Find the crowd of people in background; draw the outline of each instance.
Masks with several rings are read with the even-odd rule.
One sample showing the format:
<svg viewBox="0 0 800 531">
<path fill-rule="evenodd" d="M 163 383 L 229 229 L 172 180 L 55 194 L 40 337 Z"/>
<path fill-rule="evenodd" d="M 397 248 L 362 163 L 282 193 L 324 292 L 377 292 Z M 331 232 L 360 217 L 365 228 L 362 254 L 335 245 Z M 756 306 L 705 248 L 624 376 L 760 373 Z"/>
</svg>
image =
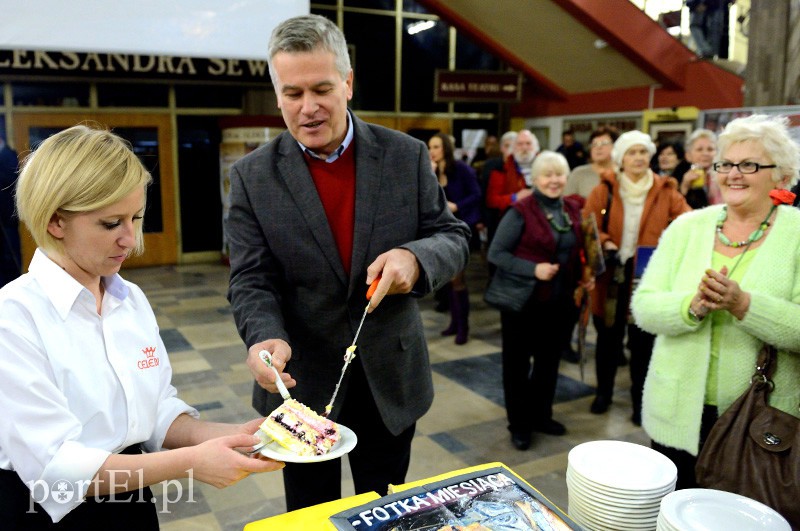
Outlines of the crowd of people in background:
<svg viewBox="0 0 800 531">
<path fill-rule="evenodd" d="M 557 151 L 540 151 L 537 137 L 529 130 L 505 133 L 501 138 L 498 157 L 479 160 L 473 176 L 482 195 L 479 221 L 470 226 L 488 231 L 484 242 L 490 277 L 497 271 L 530 278 L 534 289 L 521 310 L 501 310 L 503 385 L 511 442 L 516 449 L 525 450 L 532 444 L 532 433 L 565 434 L 567 428 L 552 417 L 552 399 L 560 360 L 579 361 L 571 347 L 577 315 L 573 291 L 584 282 L 575 252 L 585 241 L 580 221 L 594 216 L 606 270 L 592 281 L 591 311 L 597 339 L 594 349 L 597 389 L 589 411 L 600 416 L 608 411 L 613 402 L 615 376 L 619 366 L 630 365 L 632 423 L 654 428 L 653 444 L 679 463 L 683 485 L 693 484 L 687 462 L 697 442 L 674 444 L 675 437 L 660 434 L 661 424 L 647 415 L 656 408 L 644 389 L 658 389 L 658 382 L 646 383 L 657 334 L 675 334 L 649 316 L 656 311 L 646 306 L 639 309 L 645 324 L 633 318 L 631 304 L 649 260 L 664 234 L 676 219 L 689 212 L 711 206 L 716 213 L 724 203 L 738 216 L 746 217 L 749 207 L 729 204 L 738 193 L 738 177 L 747 183 L 754 171 L 774 167 L 763 162 L 780 161 L 781 172 L 763 183 L 764 197 L 774 187 L 788 187 L 796 182 L 787 152 L 772 153 L 776 144 L 785 143 L 786 124 L 779 120 L 756 115 L 748 125 L 737 119 L 723 135 L 722 159 L 733 163 L 719 164 L 718 137 L 712 130 L 698 128 L 682 141 L 664 140 L 656 144 L 648 134 L 634 130 L 619 134 L 615 128 L 601 124 L 589 134 L 586 152 L 571 130 L 565 130 Z M 741 268 L 735 277 L 710 272 L 704 280 L 718 290 L 722 285 L 740 295 Z M 697 311 L 704 316 L 714 310 L 731 310 L 712 301 Z M 734 269 L 729 260 L 713 259 L 705 267 Z M 718 352 L 712 340 L 712 371 L 716 370 Z M 722 249 L 736 259 L 735 245 Z M 758 134 L 773 135 L 759 144 Z M 730 149 L 746 145 L 744 153 Z M 711 426 L 704 416 L 702 430 Z M 686 251 L 688 247 L 676 244 L 676 250 Z M 716 382 L 707 386 L 716 393 Z M 743 236 L 738 246 L 748 244 Z M 749 241 L 749 250 L 759 246 Z M 736 229 L 737 237 L 747 231 Z M 775 221 L 763 220 L 767 227 Z"/>
</svg>

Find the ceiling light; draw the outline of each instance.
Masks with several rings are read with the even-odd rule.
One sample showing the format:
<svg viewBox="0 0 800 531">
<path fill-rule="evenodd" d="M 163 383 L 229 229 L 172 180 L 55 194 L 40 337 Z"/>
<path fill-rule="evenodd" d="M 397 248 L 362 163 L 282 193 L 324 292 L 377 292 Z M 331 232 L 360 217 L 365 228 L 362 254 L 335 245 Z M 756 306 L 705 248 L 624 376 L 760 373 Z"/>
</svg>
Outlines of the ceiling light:
<svg viewBox="0 0 800 531">
<path fill-rule="evenodd" d="M 435 21 L 429 20 L 424 21 L 420 21 L 407 25 L 407 32 L 410 36 L 432 28 L 436 25 Z"/>
</svg>

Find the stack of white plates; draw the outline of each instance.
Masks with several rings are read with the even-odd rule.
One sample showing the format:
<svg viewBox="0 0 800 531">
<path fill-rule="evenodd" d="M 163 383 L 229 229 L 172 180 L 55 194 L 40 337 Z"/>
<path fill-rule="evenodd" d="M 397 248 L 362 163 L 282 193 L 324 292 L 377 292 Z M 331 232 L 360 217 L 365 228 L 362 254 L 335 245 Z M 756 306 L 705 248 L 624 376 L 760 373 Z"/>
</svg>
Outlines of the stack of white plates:
<svg viewBox="0 0 800 531">
<path fill-rule="evenodd" d="M 663 455 L 647 447 L 627 442 L 609 440 L 588 442 L 578 445 L 569 452 L 566 478 L 568 489 L 568 515 L 588 530 L 612 530 L 616 531 L 655 530 L 661 500 L 675 488 L 677 470 L 674 464 Z"/>
<path fill-rule="evenodd" d="M 740 495 L 712 489 L 687 489 L 673 492 L 663 498 L 657 521 L 657 531 L 722 530 L 731 531 L 791 531 L 791 526 L 780 514 L 762 503 Z"/>
</svg>

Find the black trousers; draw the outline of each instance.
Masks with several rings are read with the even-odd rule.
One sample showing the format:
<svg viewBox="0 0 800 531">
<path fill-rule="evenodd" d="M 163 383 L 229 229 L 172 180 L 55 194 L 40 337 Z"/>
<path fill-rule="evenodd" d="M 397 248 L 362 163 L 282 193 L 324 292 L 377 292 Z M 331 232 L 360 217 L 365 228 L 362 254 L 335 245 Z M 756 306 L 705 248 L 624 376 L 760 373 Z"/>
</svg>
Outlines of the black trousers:
<svg viewBox="0 0 800 531">
<path fill-rule="evenodd" d="M 0 528 L 4 530 L 43 530 L 78 531 L 115 529 L 137 531 L 159 530 L 159 524 L 151 490 L 148 486 L 138 490 L 115 494 L 112 501 L 111 495 L 92 497 L 87 497 L 84 502 L 71 511 L 55 525 L 46 511 L 32 499 L 31 492 L 15 471 L 0 470 Z M 129 454 L 142 453 L 138 444 L 125 449 L 122 453 Z"/>
<path fill-rule="evenodd" d="M 410 461 L 411 444 L 415 431 L 415 424 L 395 437 L 384 425 L 367 382 L 359 357 L 355 357 L 350 367 L 351 372 L 342 409 L 337 422 L 352 429 L 358 437 L 358 444 L 348 455 L 356 494 L 373 491 L 385 496 L 389 484 L 404 484 Z M 312 464 L 286 464 L 283 474 L 287 511 L 291 511 L 341 498 L 341 458 Z"/>
<path fill-rule="evenodd" d="M 631 355 L 629 365 L 631 380 L 631 393 L 632 405 L 634 412 L 640 412 L 642 399 L 643 388 L 652 354 L 655 339 L 655 335 L 646 332 L 634 324 L 629 324 L 627 329 L 628 331 L 628 347 Z"/>
<path fill-rule="evenodd" d="M 616 374 L 619 360 L 623 353 L 625 335 L 628 319 L 629 301 L 630 303 L 629 273 L 630 267 L 626 267 L 625 282 L 618 285 L 614 319 L 610 324 L 606 324 L 606 317 L 593 316 L 593 323 L 597 332 L 595 353 L 596 361 L 597 395 L 608 399 L 612 398 Z M 628 264 L 632 264 L 632 260 L 628 260 Z"/>
<path fill-rule="evenodd" d="M 625 267 L 624 282 L 618 287 L 614 319 L 611 325 L 607 326 L 604 317 L 593 316 L 593 323 L 597 331 L 596 358 L 597 395 L 612 400 L 615 381 L 619 360 L 623 353 L 626 330 L 628 335 L 628 345 L 631 355 L 630 367 L 632 384 L 631 392 L 634 409 L 640 408 L 642 391 L 652 353 L 655 336 L 644 331 L 628 321 L 633 269 L 633 260 L 627 260 Z"/>
<path fill-rule="evenodd" d="M 531 301 L 519 312 L 501 312 L 503 383 L 509 430 L 516 434 L 530 434 L 535 425 L 551 419 L 562 347 L 571 334 L 577 309 L 571 298 L 542 302 Z"/>
<path fill-rule="evenodd" d="M 695 472 L 695 466 L 697 462 L 697 456 L 694 456 L 684 450 L 680 450 L 660 444 L 655 441 L 651 441 L 651 448 L 661 453 L 670 459 L 677 466 L 677 479 L 676 490 L 691 488 L 698 488 Z M 699 450 L 701 450 L 713 426 L 718 418 L 718 410 L 716 406 L 706 405 L 703 410 L 701 425 L 700 440 Z"/>
</svg>

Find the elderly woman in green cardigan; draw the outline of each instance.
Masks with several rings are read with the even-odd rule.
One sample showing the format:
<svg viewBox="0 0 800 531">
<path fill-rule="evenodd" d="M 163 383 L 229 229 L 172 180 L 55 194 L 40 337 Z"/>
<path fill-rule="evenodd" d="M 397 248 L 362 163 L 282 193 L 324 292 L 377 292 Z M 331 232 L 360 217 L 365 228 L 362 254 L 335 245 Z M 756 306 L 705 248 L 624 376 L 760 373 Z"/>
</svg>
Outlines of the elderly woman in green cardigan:
<svg viewBox="0 0 800 531">
<path fill-rule="evenodd" d="M 762 344 L 773 344 L 779 352 L 770 404 L 799 417 L 800 390 L 800 211 L 790 206 L 794 195 L 786 190 L 796 181 L 800 164 L 800 149 L 788 134 L 786 118 L 754 115 L 732 121 L 719 138 L 719 157 L 713 166 L 725 202 L 683 215 L 665 231 L 633 297 L 631 306 L 637 326 L 658 336 L 644 387 L 642 424 L 652 441 L 652 447 L 670 457 L 678 468 L 678 489 L 696 486 L 694 467 L 700 449 L 715 420 L 747 389 Z"/>
</svg>

